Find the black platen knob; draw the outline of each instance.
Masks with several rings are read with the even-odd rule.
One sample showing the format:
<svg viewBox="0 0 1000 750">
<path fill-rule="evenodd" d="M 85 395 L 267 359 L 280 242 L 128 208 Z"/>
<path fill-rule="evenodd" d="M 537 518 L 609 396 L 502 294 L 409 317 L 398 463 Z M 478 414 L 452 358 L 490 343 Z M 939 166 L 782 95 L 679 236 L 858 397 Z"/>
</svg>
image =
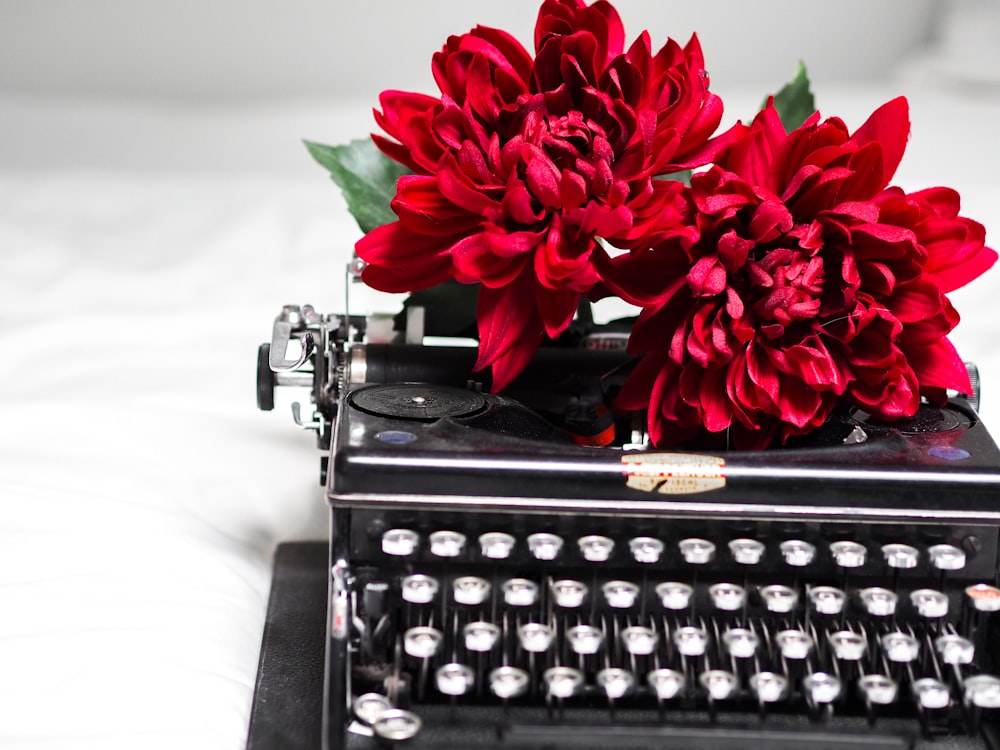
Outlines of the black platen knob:
<svg viewBox="0 0 1000 750">
<path fill-rule="evenodd" d="M 256 393 L 257 405 L 260 410 L 269 411 L 274 410 L 275 375 L 269 365 L 270 344 L 266 343 L 260 346 L 258 350 L 256 384 Z"/>
</svg>

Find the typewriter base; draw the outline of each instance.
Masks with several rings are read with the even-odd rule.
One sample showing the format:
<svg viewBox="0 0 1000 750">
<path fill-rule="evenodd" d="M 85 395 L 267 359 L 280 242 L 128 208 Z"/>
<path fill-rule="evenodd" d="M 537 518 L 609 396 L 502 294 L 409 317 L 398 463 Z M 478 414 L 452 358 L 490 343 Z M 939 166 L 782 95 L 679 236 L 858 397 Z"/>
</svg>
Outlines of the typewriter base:
<svg viewBox="0 0 1000 750">
<path fill-rule="evenodd" d="M 322 746 L 322 701 L 326 616 L 328 544 L 324 542 L 296 542 L 281 544 L 276 551 L 272 585 L 263 635 L 246 750 L 319 750 Z"/>
</svg>

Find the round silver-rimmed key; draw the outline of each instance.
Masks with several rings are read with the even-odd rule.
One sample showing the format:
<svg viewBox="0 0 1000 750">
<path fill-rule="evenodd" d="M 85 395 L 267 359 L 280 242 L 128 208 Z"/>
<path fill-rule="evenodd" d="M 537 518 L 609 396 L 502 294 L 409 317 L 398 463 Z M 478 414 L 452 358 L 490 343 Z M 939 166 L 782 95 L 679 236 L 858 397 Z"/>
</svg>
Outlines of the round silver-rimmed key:
<svg viewBox="0 0 1000 750">
<path fill-rule="evenodd" d="M 841 690 L 841 682 L 838 677 L 824 672 L 814 672 L 804 676 L 802 682 L 803 691 L 813 704 L 821 705 L 834 702 L 839 697 Z"/>
<path fill-rule="evenodd" d="M 615 547 L 615 543 L 613 539 L 599 535 L 588 535 L 578 539 L 578 546 L 584 559 L 590 562 L 605 562 L 610 559 Z"/>
<path fill-rule="evenodd" d="M 530 679 L 527 672 L 519 668 L 510 666 L 502 666 L 491 671 L 488 678 L 491 690 L 498 698 L 506 700 L 517 697 L 525 693 L 530 683 Z"/>
<path fill-rule="evenodd" d="M 499 639 L 501 629 L 493 623 L 482 621 L 477 621 L 466 624 L 463 629 L 464 638 L 466 649 L 470 651 L 482 653 L 490 651 Z"/>
<path fill-rule="evenodd" d="M 434 532 L 429 535 L 429 541 L 431 554 L 437 557 L 446 558 L 452 558 L 460 556 L 464 551 L 466 543 L 466 536 L 460 532 L 449 530 L 440 530 Z"/>
<path fill-rule="evenodd" d="M 585 681 L 583 673 L 573 667 L 557 666 L 547 669 L 543 674 L 543 680 L 546 684 L 549 693 L 553 698 L 566 699 L 572 697 L 581 688 Z"/>
<path fill-rule="evenodd" d="M 603 689 L 607 697 L 612 700 L 620 699 L 632 691 L 635 683 L 635 677 L 630 671 L 620 668 L 610 667 L 600 670 L 597 674 L 595 679 L 598 686 Z"/>
<path fill-rule="evenodd" d="M 739 686 L 739 680 L 734 674 L 726 670 L 712 669 L 699 674 L 699 683 L 711 700 L 725 700 L 730 698 L 737 690 Z"/>
<path fill-rule="evenodd" d="M 964 701 L 980 708 L 989 709 L 1000 708 L 1000 678 L 989 674 L 978 674 L 965 679 L 963 685 Z"/>
<path fill-rule="evenodd" d="M 893 615 L 895 612 L 898 600 L 897 594 L 890 590 L 880 587 L 870 587 L 862 589 L 858 592 L 861 602 L 868 614 L 878 617 L 887 617 Z"/>
<path fill-rule="evenodd" d="M 382 714 L 372 726 L 374 734 L 385 741 L 400 742 L 410 739 L 417 735 L 422 727 L 422 721 L 417 715 L 411 712 L 398 709 L 390 709 Z"/>
<path fill-rule="evenodd" d="M 857 684 L 860 691 L 869 703 L 879 705 L 888 705 L 895 702 L 898 692 L 898 683 L 887 675 L 879 674 L 866 674 L 859 677 Z"/>
<path fill-rule="evenodd" d="M 472 669 L 465 665 L 457 663 L 450 663 L 442 666 L 436 671 L 435 676 L 437 688 L 440 693 L 451 696 L 460 696 L 465 694 L 474 687 L 475 675 Z"/>
<path fill-rule="evenodd" d="M 491 587 L 489 580 L 475 576 L 461 576 L 453 580 L 453 593 L 454 599 L 457 603 L 469 606 L 476 606 L 481 604 L 489 598 Z"/>
<path fill-rule="evenodd" d="M 804 630 L 793 628 L 780 631 L 775 635 L 775 642 L 784 658 L 795 660 L 802 660 L 808 657 L 814 645 L 811 636 Z"/>
<path fill-rule="evenodd" d="M 381 539 L 381 543 L 382 551 L 388 555 L 403 557 L 412 555 L 417 550 L 420 540 L 419 534 L 413 530 L 407 529 L 391 529 L 384 532 Z"/>
<path fill-rule="evenodd" d="M 636 537 L 629 541 L 630 550 L 635 561 L 642 564 L 654 564 L 659 561 L 664 551 L 665 547 L 664 543 L 660 540 L 652 537 Z"/>
<path fill-rule="evenodd" d="M 944 663 L 951 665 L 961 665 L 973 663 L 975 654 L 975 647 L 972 641 L 956 634 L 951 633 L 937 637 L 934 642 L 936 650 Z"/>
<path fill-rule="evenodd" d="M 700 656 L 705 653 L 709 639 L 706 630 L 700 627 L 692 626 L 684 626 L 673 630 L 673 642 L 679 653 L 685 656 Z"/>
<path fill-rule="evenodd" d="M 914 696 L 925 709 L 943 709 L 949 706 L 951 701 L 950 691 L 947 685 L 936 678 L 926 677 L 913 682 L 911 688 Z"/>
<path fill-rule="evenodd" d="M 750 566 L 759 564 L 764 556 L 766 548 L 764 544 L 757 539 L 739 538 L 728 541 L 728 545 L 732 558 L 737 564 Z"/>
<path fill-rule="evenodd" d="M 516 543 L 515 538 L 509 534 L 504 532 L 487 532 L 480 535 L 478 539 L 482 556 L 488 559 L 495 560 L 501 560 L 509 558 L 512 553 Z"/>
<path fill-rule="evenodd" d="M 787 565 L 795 567 L 804 567 L 810 565 L 814 560 L 816 553 L 816 547 L 812 543 L 798 539 L 792 539 L 781 542 L 779 549 Z"/>
<path fill-rule="evenodd" d="M 752 658 L 756 653 L 759 643 L 759 638 L 755 632 L 746 628 L 730 628 L 722 632 L 721 637 L 723 643 L 727 651 L 735 658 Z"/>
<path fill-rule="evenodd" d="M 881 638 L 881 645 L 887 659 L 892 662 L 899 663 L 909 663 L 915 661 L 919 657 L 920 649 L 919 641 L 910 634 L 898 631 L 894 631 L 884 634 Z"/>
<path fill-rule="evenodd" d="M 573 652 L 582 655 L 590 655 L 595 654 L 599 651 L 604 639 L 604 632 L 598 628 L 588 625 L 578 625 L 569 628 L 566 632 L 566 638 Z"/>
<path fill-rule="evenodd" d="M 701 565 L 709 563 L 714 559 L 716 549 L 715 544 L 710 541 L 699 538 L 687 538 L 678 541 L 678 549 L 685 562 L 692 564 Z"/>
<path fill-rule="evenodd" d="M 403 643 L 405 652 L 414 658 L 425 659 L 433 657 L 438 651 L 443 640 L 443 635 L 441 631 L 433 627 L 421 626 L 408 629 L 404 634 Z"/>
<path fill-rule="evenodd" d="M 919 552 L 916 548 L 906 544 L 900 543 L 890 543 L 882 546 L 882 552 L 886 563 L 889 567 L 897 569 L 911 569 L 916 567 L 919 562 Z"/>
<path fill-rule="evenodd" d="M 588 592 L 588 587 L 580 581 L 568 579 L 563 579 L 552 582 L 551 589 L 554 603 L 559 607 L 568 608 L 579 608 L 582 604 Z"/>
<path fill-rule="evenodd" d="M 952 571 L 964 568 L 967 560 L 965 552 L 960 548 L 950 544 L 937 544 L 927 548 L 927 553 L 932 566 L 939 570 Z"/>
<path fill-rule="evenodd" d="M 746 604 L 746 591 L 742 586 L 730 583 L 717 583 L 709 586 L 709 594 L 715 607 L 720 610 L 725 611 L 738 611 Z"/>
<path fill-rule="evenodd" d="M 808 593 L 814 609 L 818 613 L 824 615 L 836 615 L 842 612 L 846 602 L 847 597 L 844 591 L 838 588 L 830 586 L 815 586 L 809 588 Z"/>
<path fill-rule="evenodd" d="M 602 585 L 602 591 L 609 607 L 617 609 L 626 609 L 634 606 L 640 591 L 639 586 L 634 583 L 626 581 L 615 580 L 609 581 Z"/>
<path fill-rule="evenodd" d="M 749 677 L 749 686 L 760 703 L 773 703 L 781 701 L 787 696 L 789 689 L 789 683 L 787 677 L 778 673 L 766 671 L 755 673 Z"/>
<path fill-rule="evenodd" d="M 378 693 L 364 693 L 353 700 L 352 707 L 355 718 L 363 724 L 371 726 L 387 711 L 393 708 L 392 704 L 386 696 Z"/>
<path fill-rule="evenodd" d="M 518 628 L 518 638 L 522 648 L 526 651 L 534 653 L 542 653 L 549 649 L 554 639 L 554 631 L 550 626 L 540 623 L 526 623 Z"/>
<path fill-rule="evenodd" d="M 403 578 L 400 585 L 402 598 L 407 602 L 417 604 L 427 604 L 432 603 L 439 589 L 439 582 L 431 576 L 420 574 L 414 574 Z"/>
<path fill-rule="evenodd" d="M 647 676 L 647 682 L 653 689 L 656 694 L 658 700 L 664 701 L 673 699 L 681 692 L 685 684 L 685 676 L 682 671 L 666 668 L 662 668 L 651 671 Z"/>
<path fill-rule="evenodd" d="M 940 591 L 931 589 L 918 589 L 911 592 L 910 597 L 913 606 L 921 617 L 932 619 L 942 618 L 947 615 L 949 607 L 949 599 L 947 595 Z"/>
<path fill-rule="evenodd" d="M 564 543 L 563 539 L 555 534 L 542 532 L 532 534 L 527 537 L 527 543 L 532 556 L 541 561 L 553 561 L 558 557 L 563 547 Z"/>
<path fill-rule="evenodd" d="M 848 630 L 842 630 L 828 634 L 828 639 L 836 658 L 843 661 L 860 661 L 867 650 L 867 640 L 864 635 Z"/>
<path fill-rule="evenodd" d="M 655 631 L 650 628 L 643 626 L 631 626 L 622 630 L 621 634 L 621 638 L 627 652 L 634 655 L 650 655 L 655 649 L 658 641 L 658 637 Z"/>
<path fill-rule="evenodd" d="M 665 582 L 658 584 L 655 588 L 655 593 L 661 600 L 663 607 L 667 609 L 676 611 L 688 608 L 693 593 L 693 589 L 690 585 L 680 582 Z"/>
<path fill-rule="evenodd" d="M 791 612 L 796 608 L 798 601 L 798 592 L 794 589 L 788 586 L 780 584 L 773 584 L 762 587 L 759 592 L 767 610 L 772 613 L 781 614 L 786 614 Z"/>
<path fill-rule="evenodd" d="M 831 543 L 829 547 L 830 551 L 835 563 L 838 567 L 852 569 L 864 566 L 867 558 L 867 548 L 862 544 L 858 542 L 850 540 L 842 540 Z"/>
<path fill-rule="evenodd" d="M 966 596 L 972 605 L 977 611 L 984 612 L 993 612 L 1000 611 L 1000 588 L 984 583 L 968 586 L 965 590 Z"/>
<path fill-rule="evenodd" d="M 513 578 L 504 582 L 501 587 L 504 597 L 505 602 L 511 606 L 530 606 L 534 604 L 538 597 L 538 586 L 531 580 L 520 578 Z"/>
</svg>

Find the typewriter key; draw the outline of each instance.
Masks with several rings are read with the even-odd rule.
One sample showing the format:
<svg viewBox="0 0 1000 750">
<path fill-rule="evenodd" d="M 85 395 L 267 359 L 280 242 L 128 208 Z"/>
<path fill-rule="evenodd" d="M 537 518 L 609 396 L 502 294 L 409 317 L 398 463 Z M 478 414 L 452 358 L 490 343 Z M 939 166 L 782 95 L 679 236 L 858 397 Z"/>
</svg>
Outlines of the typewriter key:
<svg viewBox="0 0 1000 750">
<path fill-rule="evenodd" d="M 619 699 L 630 693 L 633 688 L 635 681 L 634 675 L 630 672 L 624 669 L 611 667 L 600 670 L 596 676 L 596 684 L 603 689 L 610 700 L 614 700 Z"/>
<path fill-rule="evenodd" d="M 971 664 L 975 655 L 975 646 L 970 640 L 956 634 L 944 634 L 935 640 L 935 648 L 945 664 L 955 665 Z"/>
<path fill-rule="evenodd" d="M 963 550 L 955 546 L 948 544 L 936 544 L 927 549 L 927 553 L 933 567 L 939 570 L 953 571 L 962 569 L 966 563 L 966 555 Z"/>
<path fill-rule="evenodd" d="M 718 583 L 709 587 L 709 594 L 716 608 L 725 611 L 736 611 L 741 609 L 744 605 L 746 601 L 746 593 L 744 587 L 730 583 Z"/>
<path fill-rule="evenodd" d="M 895 701 L 898 693 L 898 684 L 889 676 L 881 674 L 865 674 L 859 678 L 857 684 L 860 691 L 869 703 L 877 705 L 889 705 Z"/>
<path fill-rule="evenodd" d="M 788 693 L 789 685 L 788 679 L 782 674 L 764 671 L 753 674 L 749 679 L 750 688 L 760 703 L 774 703 L 783 700 Z"/>
<path fill-rule="evenodd" d="M 618 609 L 624 609 L 632 607 L 635 603 L 640 591 L 639 586 L 631 582 L 615 580 L 607 582 L 602 586 L 602 591 L 606 599 L 608 606 Z"/>
<path fill-rule="evenodd" d="M 489 598 L 491 587 L 489 580 L 474 576 L 462 576 L 453 581 L 453 592 L 455 601 L 460 604 L 472 606 L 480 605 Z"/>
<path fill-rule="evenodd" d="M 758 540 L 752 539 L 741 538 L 731 540 L 728 544 L 732 557 L 737 564 L 744 565 L 757 565 L 764 556 L 766 548 L 764 544 Z"/>
<path fill-rule="evenodd" d="M 381 541 L 383 553 L 394 556 L 408 556 L 413 554 L 416 550 L 419 544 L 419 535 L 414 531 L 407 529 L 391 529 L 383 533 Z"/>
<path fill-rule="evenodd" d="M 657 634 L 650 628 L 642 626 L 631 626 L 624 629 L 621 633 L 621 638 L 626 650 L 633 655 L 649 655 L 655 650 L 658 640 Z"/>
<path fill-rule="evenodd" d="M 830 586 L 817 586 L 809 588 L 809 596 L 814 608 L 817 613 L 825 615 L 835 615 L 841 613 L 846 601 L 846 594 L 840 589 Z"/>
<path fill-rule="evenodd" d="M 786 614 L 792 612 L 796 607 L 798 600 L 798 594 L 796 590 L 790 587 L 779 584 L 773 584 L 761 588 L 760 593 L 766 608 L 770 612 L 780 614 Z"/>
<path fill-rule="evenodd" d="M 808 657 L 813 647 L 813 640 L 807 632 L 799 629 L 787 629 L 778 632 L 775 636 L 775 642 L 784 658 L 795 660 L 802 660 Z"/>
<path fill-rule="evenodd" d="M 493 693 L 498 697 L 505 700 L 517 697 L 526 692 L 530 681 L 527 673 L 521 669 L 509 666 L 503 666 L 491 671 L 489 678 L 490 687 Z"/>
<path fill-rule="evenodd" d="M 535 653 L 545 652 L 550 646 L 554 638 L 554 632 L 552 628 L 546 625 L 539 623 L 527 623 L 518 628 L 518 636 L 521 646 L 525 651 Z"/>
<path fill-rule="evenodd" d="M 700 565 L 709 563 L 714 559 L 716 547 L 713 543 L 707 540 L 698 538 L 688 538 L 678 541 L 678 548 L 681 555 L 687 563 Z"/>
<path fill-rule="evenodd" d="M 861 567 L 865 564 L 867 555 L 867 550 L 864 545 L 854 541 L 846 540 L 831 543 L 829 548 L 832 556 L 837 566 L 851 569 Z"/>
<path fill-rule="evenodd" d="M 816 549 L 814 545 L 808 542 L 796 539 L 783 541 L 779 546 L 780 551 L 787 565 L 795 567 L 804 567 L 809 565 L 815 557 Z"/>
<path fill-rule="evenodd" d="M 401 582 L 401 594 L 404 601 L 415 604 L 428 604 L 432 602 L 439 589 L 438 581 L 433 577 L 421 574 L 414 574 L 403 578 Z"/>
<path fill-rule="evenodd" d="M 836 676 L 821 672 L 814 672 L 805 676 L 802 681 L 802 686 L 804 691 L 813 704 L 828 704 L 836 700 L 841 690 L 841 682 Z"/>
<path fill-rule="evenodd" d="M 511 606 L 531 606 L 537 600 L 538 592 L 538 586 L 531 580 L 520 578 L 514 578 L 504 582 L 501 587 L 504 595 L 504 599 L 507 604 Z"/>
<path fill-rule="evenodd" d="M 630 540 L 629 544 L 633 557 L 638 563 L 645 564 L 656 564 L 660 559 L 665 547 L 664 543 L 657 539 L 650 537 L 638 537 Z"/>
<path fill-rule="evenodd" d="M 828 638 L 836 658 L 843 661 L 861 661 L 867 649 L 867 640 L 862 634 L 847 630 L 843 630 L 828 634 Z"/>
<path fill-rule="evenodd" d="M 543 674 L 543 680 L 546 684 L 550 695 L 556 698 L 564 699 L 572 697 L 584 683 L 584 676 L 579 670 L 562 666 L 548 668 Z"/>
<path fill-rule="evenodd" d="M 735 658 L 752 658 L 756 652 L 760 640 L 754 631 L 744 628 L 730 628 L 722 632 L 721 638 L 728 652 Z"/>
<path fill-rule="evenodd" d="M 859 591 L 859 596 L 865 609 L 870 615 L 878 617 L 888 617 L 895 613 L 898 597 L 894 592 L 884 588 L 878 587 L 869 587 Z"/>
<path fill-rule="evenodd" d="M 917 660 L 920 652 L 919 643 L 915 637 L 903 632 L 895 631 L 884 634 L 881 638 L 881 644 L 887 659 L 892 662 L 899 663 L 909 663 Z"/>
<path fill-rule="evenodd" d="M 656 693 L 658 700 L 664 701 L 673 699 L 681 692 L 685 684 L 685 674 L 680 671 L 667 668 L 662 668 L 651 671 L 647 676 L 647 681 Z"/>
<path fill-rule="evenodd" d="M 581 606 L 588 592 L 587 586 L 580 582 L 573 580 L 565 579 L 552 582 L 551 587 L 554 602 L 557 606 L 567 608 L 577 608 Z"/>
<path fill-rule="evenodd" d="M 430 547 L 431 552 L 435 557 L 451 558 L 460 556 L 464 550 L 466 542 L 466 536 L 460 532 L 443 530 L 431 533 L 429 537 Z"/>
<path fill-rule="evenodd" d="M 515 545 L 515 539 L 512 535 L 502 532 L 487 532 L 479 536 L 479 542 L 482 556 L 488 559 L 496 560 L 507 559 L 511 554 Z"/>
<path fill-rule="evenodd" d="M 423 723 L 418 716 L 412 712 L 395 709 L 390 709 L 381 715 L 372 727 L 375 734 L 382 739 L 397 742 L 408 740 L 415 736 L 420 730 Z"/>
<path fill-rule="evenodd" d="M 947 595 L 940 591 L 929 589 L 920 589 L 912 591 L 910 595 L 912 604 L 920 616 L 931 619 L 941 618 L 947 615 L 949 604 L 949 600 Z"/>
<path fill-rule="evenodd" d="M 557 535 L 549 533 L 536 533 L 528 536 L 527 541 L 531 554 L 537 559 L 541 561 L 552 561 L 557 558 L 563 546 L 563 539 Z"/>
<path fill-rule="evenodd" d="M 605 562 L 611 557 L 616 543 L 610 538 L 598 535 L 589 535 L 579 538 L 578 545 L 582 555 L 588 562 Z"/>
<path fill-rule="evenodd" d="M 366 693 L 357 697 L 353 702 L 353 712 L 358 721 L 366 725 L 371 726 L 387 711 L 392 709 L 392 704 L 386 696 L 378 693 Z"/>
<path fill-rule="evenodd" d="M 566 632 L 566 637 L 573 652 L 580 655 L 590 655 L 595 654 L 599 651 L 604 639 L 603 631 L 595 627 L 587 625 L 580 625 L 569 628 Z"/>
<path fill-rule="evenodd" d="M 438 651 L 443 640 L 443 634 L 437 628 L 421 626 L 408 629 L 404 634 L 404 649 L 407 654 L 417 659 L 427 659 L 433 657 Z"/>
<path fill-rule="evenodd" d="M 1000 708 L 1000 680 L 996 676 L 984 674 L 967 677 L 964 682 L 964 697 L 965 701 L 980 708 L 989 709 Z"/>
<path fill-rule="evenodd" d="M 942 709 L 950 706 L 950 692 L 946 684 L 935 678 L 928 677 L 919 679 L 912 683 L 912 693 L 921 706 L 927 709 Z"/>
<path fill-rule="evenodd" d="M 889 567 L 897 569 L 911 569 L 916 567 L 919 561 L 919 551 L 915 548 L 909 545 L 898 543 L 882 545 L 882 552 L 886 562 Z"/>
<path fill-rule="evenodd" d="M 437 670 L 435 675 L 438 691 L 445 695 L 454 696 L 460 696 L 466 694 L 474 685 L 475 676 L 473 670 L 464 664 L 450 663 L 442 666 Z"/>
<path fill-rule="evenodd" d="M 966 595 L 975 609 L 981 612 L 993 612 L 1000 611 L 1000 590 L 999 588 L 983 583 L 970 586 L 965 589 Z"/>
<path fill-rule="evenodd" d="M 705 653 L 708 643 L 708 634 L 703 628 L 692 626 L 683 626 L 673 631 L 673 641 L 679 653 L 685 656 L 700 656 Z"/>
<path fill-rule="evenodd" d="M 679 582 L 665 582 L 656 586 L 655 590 L 656 594 L 660 597 L 664 608 L 672 610 L 682 610 L 688 607 L 693 593 L 693 589 L 690 585 Z"/>
<path fill-rule="evenodd" d="M 481 621 L 465 624 L 463 631 L 467 650 L 480 653 L 490 651 L 496 643 L 500 635 L 500 631 L 499 627 L 492 623 Z"/>
<path fill-rule="evenodd" d="M 739 686 L 738 678 L 733 674 L 725 670 L 713 669 L 702 673 L 699 677 L 699 682 L 708 695 L 713 700 L 725 700 L 731 697 L 735 693 Z"/>
</svg>

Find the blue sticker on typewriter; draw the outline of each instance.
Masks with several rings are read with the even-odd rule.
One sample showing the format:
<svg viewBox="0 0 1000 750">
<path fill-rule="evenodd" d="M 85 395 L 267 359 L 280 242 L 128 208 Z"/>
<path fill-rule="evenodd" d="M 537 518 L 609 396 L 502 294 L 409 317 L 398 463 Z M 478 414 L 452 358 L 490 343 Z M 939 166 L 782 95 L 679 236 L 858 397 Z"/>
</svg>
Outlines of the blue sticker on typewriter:
<svg viewBox="0 0 1000 750">
<path fill-rule="evenodd" d="M 407 431 L 397 430 L 386 430 L 376 434 L 376 439 L 382 442 L 395 445 L 400 445 L 407 444 L 416 440 L 416 434 Z"/>
<path fill-rule="evenodd" d="M 936 446 L 929 449 L 929 454 L 936 458 L 951 461 L 958 461 L 968 459 L 971 455 L 969 451 L 955 446 Z"/>
</svg>

